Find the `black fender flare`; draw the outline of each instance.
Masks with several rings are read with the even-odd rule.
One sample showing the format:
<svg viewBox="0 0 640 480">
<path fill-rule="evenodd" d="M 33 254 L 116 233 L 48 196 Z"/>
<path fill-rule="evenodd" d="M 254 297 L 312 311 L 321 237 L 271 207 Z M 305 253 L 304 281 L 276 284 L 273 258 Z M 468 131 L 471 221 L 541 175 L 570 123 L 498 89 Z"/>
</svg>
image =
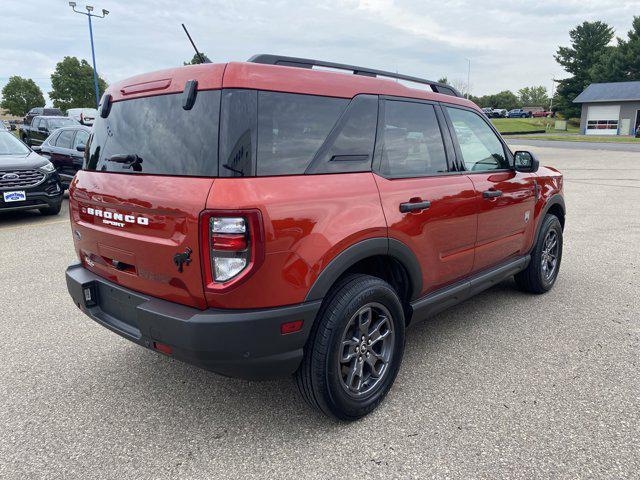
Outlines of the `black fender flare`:
<svg viewBox="0 0 640 480">
<path fill-rule="evenodd" d="M 306 296 L 305 302 L 323 299 L 331 287 L 342 274 L 358 262 L 367 258 L 380 255 L 393 257 L 401 263 L 406 270 L 411 282 L 411 300 L 415 299 L 422 290 L 422 272 L 418 261 L 415 255 L 408 246 L 399 240 L 382 237 L 376 237 L 361 241 L 350 246 L 334 257 L 318 276 Z"/>
<path fill-rule="evenodd" d="M 536 227 L 535 240 L 531 250 L 533 251 L 538 243 L 544 218 L 552 206 L 559 205 L 562 210 L 564 215 L 566 216 L 566 209 L 564 199 L 561 194 L 557 193 L 549 197 L 540 214 L 539 217 L 538 223 Z"/>
</svg>

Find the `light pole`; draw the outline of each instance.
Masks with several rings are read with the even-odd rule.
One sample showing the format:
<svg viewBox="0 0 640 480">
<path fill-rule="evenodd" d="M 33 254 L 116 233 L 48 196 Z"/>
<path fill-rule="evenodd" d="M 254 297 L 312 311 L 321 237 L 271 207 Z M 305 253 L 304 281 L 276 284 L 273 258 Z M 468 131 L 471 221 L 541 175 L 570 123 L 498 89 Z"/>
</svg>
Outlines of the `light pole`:
<svg viewBox="0 0 640 480">
<path fill-rule="evenodd" d="M 95 88 L 96 104 L 97 109 L 99 105 L 99 95 L 98 76 L 96 66 L 94 46 L 92 28 L 92 17 L 101 18 L 106 17 L 110 12 L 102 8 L 102 15 L 98 15 L 91 13 L 94 9 L 94 7 L 86 4 L 85 8 L 87 11 L 86 13 L 82 11 L 76 10 L 76 2 L 69 2 L 69 6 L 72 7 L 73 11 L 80 14 L 88 16 L 89 29 L 93 67 L 94 84 Z"/>
<path fill-rule="evenodd" d="M 466 60 L 468 61 L 468 69 L 467 88 L 466 96 L 467 100 L 469 98 L 470 84 L 470 75 L 471 63 L 471 59 L 467 58 Z"/>
</svg>

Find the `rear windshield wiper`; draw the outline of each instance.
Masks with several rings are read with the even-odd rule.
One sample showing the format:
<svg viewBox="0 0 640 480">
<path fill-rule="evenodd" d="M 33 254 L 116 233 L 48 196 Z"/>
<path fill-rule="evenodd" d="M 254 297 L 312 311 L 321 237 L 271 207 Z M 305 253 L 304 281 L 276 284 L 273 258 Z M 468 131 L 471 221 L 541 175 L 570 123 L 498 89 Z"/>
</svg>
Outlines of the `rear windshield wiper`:
<svg viewBox="0 0 640 480">
<path fill-rule="evenodd" d="M 111 162 L 123 164 L 124 168 L 130 168 L 136 171 L 142 171 L 142 167 L 143 159 L 136 154 L 118 154 L 105 158 L 105 162 Z"/>
</svg>

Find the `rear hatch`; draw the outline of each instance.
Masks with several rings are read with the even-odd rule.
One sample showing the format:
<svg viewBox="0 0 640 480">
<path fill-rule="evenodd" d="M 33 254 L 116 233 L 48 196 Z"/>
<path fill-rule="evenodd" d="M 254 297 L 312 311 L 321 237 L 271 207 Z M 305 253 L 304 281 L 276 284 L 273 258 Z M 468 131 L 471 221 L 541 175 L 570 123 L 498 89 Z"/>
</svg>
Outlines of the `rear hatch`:
<svg viewBox="0 0 640 480">
<path fill-rule="evenodd" d="M 140 92 L 150 93 L 137 85 L 133 85 L 134 98 L 122 98 L 128 87 L 119 85 L 110 89 L 114 97 L 107 118 L 97 115 L 87 149 L 85 170 L 78 172 L 70 188 L 70 201 L 73 235 L 77 253 L 85 268 L 124 287 L 170 301 L 205 309 L 199 246 L 199 215 L 205 207 L 209 191 L 217 174 L 218 131 L 220 90 L 199 91 L 191 109 L 183 109 L 184 80 L 169 79 L 149 82 L 166 90 L 161 95 L 139 96 Z"/>
</svg>

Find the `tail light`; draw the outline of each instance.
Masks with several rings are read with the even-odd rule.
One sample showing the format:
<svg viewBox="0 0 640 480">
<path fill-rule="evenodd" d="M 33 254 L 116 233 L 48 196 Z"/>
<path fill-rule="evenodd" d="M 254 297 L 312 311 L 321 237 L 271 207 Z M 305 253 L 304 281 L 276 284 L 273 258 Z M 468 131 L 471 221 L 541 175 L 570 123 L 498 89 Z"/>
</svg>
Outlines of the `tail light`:
<svg viewBox="0 0 640 480">
<path fill-rule="evenodd" d="M 264 235 L 261 216 L 259 210 L 246 210 L 228 211 L 205 211 L 200 217 L 201 239 L 203 258 L 203 269 L 207 288 L 211 290 L 221 290 L 239 282 L 250 275 L 264 259 Z"/>
</svg>

